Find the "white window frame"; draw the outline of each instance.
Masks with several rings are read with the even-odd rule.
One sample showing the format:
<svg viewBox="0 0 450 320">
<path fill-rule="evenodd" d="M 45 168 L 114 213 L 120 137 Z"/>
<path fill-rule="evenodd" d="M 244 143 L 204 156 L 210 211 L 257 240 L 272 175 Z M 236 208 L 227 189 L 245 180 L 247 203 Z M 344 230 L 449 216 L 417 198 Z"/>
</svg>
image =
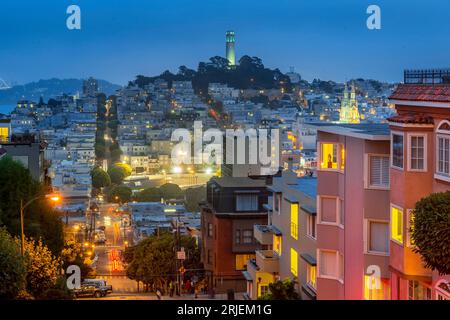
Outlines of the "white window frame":
<svg viewBox="0 0 450 320">
<path fill-rule="evenodd" d="M 389 224 L 389 233 L 390 241 L 392 241 L 397 244 L 403 247 L 405 243 L 406 238 L 405 229 L 404 216 L 405 218 L 405 209 L 397 205 L 391 203 L 390 206 L 390 210 L 389 215 L 390 219 Z M 395 208 L 402 211 L 402 219 L 403 217 L 402 226 L 402 241 L 404 242 L 400 242 L 392 237 L 392 208 Z"/>
<path fill-rule="evenodd" d="M 404 134 L 403 132 L 395 131 L 391 131 L 391 141 L 390 152 L 391 154 L 390 159 L 391 168 L 403 171 L 405 166 L 405 139 Z M 393 142 L 393 137 L 394 135 L 398 135 L 403 137 L 403 145 L 402 143 L 403 151 L 403 167 L 398 167 L 393 164 L 394 157 L 393 150 L 394 149 Z"/>
<path fill-rule="evenodd" d="M 372 222 L 379 223 L 383 223 L 387 224 L 388 230 L 388 241 L 392 240 L 391 239 L 390 231 L 390 221 L 378 219 L 364 219 L 364 227 L 363 231 L 364 239 L 364 253 L 367 254 L 381 256 L 389 256 L 390 254 L 390 249 L 388 244 L 388 252 L 384 252 L 374 251 L 370 250 L 370 223 Z"/>
<path fill-rule="evenodd" d="M 319 195 L 318 197 L 317 195 L 317 210 L 316 225 L 326 225 L 337 226 L 343 229 L 344 227 L 343 221 L 341 221 L 341 200 L 343 203 L 343 200 L 336 196 Z M 331 222 L 323 221 L 322 219 L 322 215 L 321 200 L 324 198 L 330 198 L 335 200 L 336 206 L 336 222 Z M 316 232 L 317 234 L 317 229 Z"/>
<path fill-rule="evenodd" d="M 341 272 L 341 256 L 342 256 L 339 251 L 335 250 L 321 249 L 317 249 L 317 267 L 316 271 L 317 271 L 316 279 L 327 279 L 336 280 L 343 284 L 344 280 L 340 276 L 344 274 L 343 269 Z M 321 261 L 321 253 L 324 252 L 334 253 L 336 261 L 336 266 L 335 275 L 332 276 L 328 275 L 322 275 L 322 273 L 320 269 Z"/>
<path fill-rule="evenodd" d="M 307 225 L 306 229 L 306 233 L 307 237 L 312 238 L 310 239 L 316 240 L 317 238 L 317 215 L 306 214 L 306 225 Z M 314 217 L 315 232 L 315 236 L 312 235 L 312 228 L 313 222 L 312 224 L 313 219 Z"/>
<path fill-rule="evenodd" d="M 389 182 L 387 186 L 381 186 L 373 185 L 372 186 L 370 176 L 371 178 L 371 171 L 370 158 L 373 157 L 384 157 L 389 159 L 389 169 L 391 166 L 391 156 L 388 154 L 366 153 L 368 154 L 364 154 L 364 185 L 366 189 L 383 190 L 390 190 L 390 173 L 388 173 L 389 177 Z"/>
<path fill-rule="evenodd" d="M 427 167 L 427 160 L 428 150 L 427 139 L 428 135 L 426 133 L 412 132 L 408 132 L 407 135 L 407 149 L 408 153 L 407 158 L 407 169 L 408 171 L 417 172 L 425 172 L 428 170 Z M 424 141 L 424 145 L 423 146 L 424 150 L 423 157 L 423 169 L 412 169 L 411 166 L 412 159 L 411 158 L 412 153 L 411 150 L 411 138 L 414 137 L 423 137 Z"/>
<path fill-rule="evenodd" d="M 344 146 L 343 144 L 339 142 L 324 141 L 320 141 L 316 143 L 318 144 L 317 148 L 318 153 L 317 170 L 319 171 L 338 172 L 343 173 L 345 169 L 345 166 L 343 171 L 341 168 L 341 161 L 342 163 L 341 154 L 341 149 L 345 147 Z M 324 144 L 330 144 L 337 145 L 337 156 L 336 154 L 337 162 L 337 167 L 336 169 L 330 168 L 332 169 L 326 168 L 321 168 L 322 152 L 322 145 Z"/>
<path fill-rule="evenodd" d="M 439 167 L 439 138 L 443 138 L 448 139 L 450 140 L 450 131 L 444 130 L 439 130 L 439 128 L 436 132 L 435 149 L 435 154 L 436 158 L 435 163 L 435 169 L 434 178 L 437 179 L 448 182 L 450 182 L 450 173 L 449 171 L 449 175 L 447 175 L 438 171 Z M 442 125 L 442 123 L 438 126 Z"/>
</svg>

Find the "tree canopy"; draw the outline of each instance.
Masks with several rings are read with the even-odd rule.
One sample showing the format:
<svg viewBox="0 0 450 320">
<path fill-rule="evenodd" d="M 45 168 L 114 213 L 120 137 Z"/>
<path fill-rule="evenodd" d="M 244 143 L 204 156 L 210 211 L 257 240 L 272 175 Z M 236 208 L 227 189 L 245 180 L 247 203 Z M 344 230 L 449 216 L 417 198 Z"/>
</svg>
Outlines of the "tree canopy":
<svg viewBox="0 0 450 320">
<path fill-rule="evenodd" d="M 21 163 L 17 162 L 7 156 L 0 159 L 0 222 L 8 231 L 13 236 L 20 235 L 20 203 L 22 199 L 25 202 L 40 194 L 45 194 L 45 187 L 33 179 L 28 169 L 24 168 Z M 48 202 L 43 198 L 35 201 L 27 207 L 24 213 L 24 223 L 25 234 L 36 239 L 42 239 L 43 243 L 49 247 L 53 254 L 58 255 L 63 246 L 63 227 L 61 219 Z"/>
<path fill-rule="evenodd" d="M 183 192 L 181 188 L 176 184 L 171 183 L 162 184 L 159 188 L 161 195 L 164 199 L 178 199 L 183 197 Z"/>
<path fill-rule="evenodd" d="M 129 202 L 131 199 L 132 195 L 132 191 L 129 187 L 123 186 L 116 186 L 111 189 L 108 194 L 108 200 L 109 202 L 122 203 Z"/>
<path fill-rule="evenodd" d="M 135 280 L 140 281 L 148 285 L 155 285 L 158 287 L 164 287 L 170 280 L 175 278 L 176 272 L 176 263 L 175 236 L 169 233 L 162 233 L 160 236 L 152 235 L 138 243 L 136 246 L 127 248 L 125 255 L 125 259 L 128 264 L 126 272 L 128 277 Z M 200 260 L 200 253 L 194 238 L 186 236 L 180 236 L 180 246 L 185 248 L 186 253 L 186 259 L 183 264 L 186 269 L 197 269 L 201 267 Z"/>
<path fill-rule="evenodd" d="M 142 75 L 138 75 L 135 80 L 129 83 L 131 85 L 137 85 L 141 87 L 153 82 L 157 79 L 162 79 L 168 82 L 170 87 L 173 81 L 192 81 L 195 92 L 202 95 L 206 96 L 209 83 L 225 83 L 232 87 L 239 89 L 259 89 L 284 88 L 286 92 L 290 91 L 292 86 L 289 77 L 281 72 L 277 69 L 273 70 L 265 67 L 261 59 L 257 57 L 251 57 L 245 54 L 234 68 L 230 68 L 227 58 L 217 56 L 211 57 L 208 62 L 200 62 L 196 71 L 183 66 L 180 67 L 178 73 L 174 74 L 167 70 L 160 75 L 155 77 L 146 77 Z"/>
<path fill-rule="evenodd" d="M 414 245 L 414 251 L 421 255 L 426 267 L 437 271 L 441 274 L 450 274 L 450 191 L 442 193 L 436 193 L 424 198 L 417 202 L 411 218 L 410 229 L 412 241 Z"/>
<path fill-rule="evenodd" d="M 31 238 L 25 240 L 25 257 L 27 273 L 26 278 L 26 291 L 36 297 L 40 297 L 47 290 L 55 286 L 59 276 L 61 268 L 61 264 L 59 258 L 56 258 L 48 248 L 43 244 L 41 240 L 35 241 Z"/>
<path fill-rule="evenodd" d="M 4 228 L 0 228 L 0 284 L 0 299 L 11 299 L 16 298 L 20 291 L 25 288 L 26 271 L 25 262 L 20 252 L 20 247 L 11 236 Z"/>
<path fill-rule="evenodd" d="M 269 292 L 262 296 L 259 300 L 299 300 L 300 297 L 295 288 L 296 281 L 290 279 L 286 279 L 284 280 L 280 280 L 269 284 Z"/>
<path fill-rule="evenodd" d="M 92 179 L 92 183 L 93 187 L 99 189 L 104 187 L 108 187 L 111 183 L 111 180 L 107 172 L 105 172 L 102 168 L 98 167 L 95 167 L 91 172 Z"/>
<path fill-rule="evenodd" d="M 186 189 L 185 192 L 186 206 L 186 210 L 193 212 L 195 211 L 199 211 L 199 203 L 206 200 L 206 187 L 204 186 L 199 186 L 201 187 L 190 188 Z"/>
<path fill-rule="evenodd" d="M 108 173 L 110 177 L 112 183 L 115 184 L 120 185 L 127 176 L 127 168 L 121 165 L 117 165 L 119 164 L 117 163 L 109 167 L 108 169 Z"/>
<path fill-rule="evenodd" d="M 159 202 L 161 199 L 162 195 L 159 188 L 155 187 L 150 187 L 143 190 L 137 194 L 136 199 L 137 201 L 144 202 Z"/>
</svg>

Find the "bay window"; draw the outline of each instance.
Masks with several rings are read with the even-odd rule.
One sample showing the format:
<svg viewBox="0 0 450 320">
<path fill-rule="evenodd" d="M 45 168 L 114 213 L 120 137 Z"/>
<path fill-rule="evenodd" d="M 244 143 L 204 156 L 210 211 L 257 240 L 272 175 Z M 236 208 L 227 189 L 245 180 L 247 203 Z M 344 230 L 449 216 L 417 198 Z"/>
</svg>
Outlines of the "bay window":
<svg viewBox="0 0 450 320">
<path fill-rule="evenodd" d="M 438 135 L 437 140 L 437 166 L 436 170 L 438 174 L 450 177 L 450 136 Z"/>
<path fill-rule="evenodd" d="M 408 157 L 409 170 L 417 171 L 421 171 L 426 170 L 426 153 L 427 155 L 426 148 L 426 134 L 412 134 L 408 136 L 409 138 L 409 159 Z"/>
<path fill-rule="evenodd" d="M 236 196 L 236 211 L 257 211 L 258 209 L 258 195 L 256 194 L 239 194 L 237 195 Z"/>
<path fill-rule="evenodd" d="M 319 145 L 320 154 L 319 157 L 319 169 L 326 170 L 338 170 L 343 171 L 345 167 L 345 150 L 343 145 L 338 143 L 331 143 L 321 142 Z"/>
</svg>

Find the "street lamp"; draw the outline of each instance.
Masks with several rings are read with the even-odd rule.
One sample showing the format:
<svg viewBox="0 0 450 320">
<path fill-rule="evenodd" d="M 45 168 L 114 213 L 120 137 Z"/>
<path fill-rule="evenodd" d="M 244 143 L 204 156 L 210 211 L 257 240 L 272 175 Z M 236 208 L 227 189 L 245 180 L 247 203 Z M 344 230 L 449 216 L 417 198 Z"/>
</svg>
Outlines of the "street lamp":
<svg viewBox="0 0 450 320">
<path fill-rule="evenodd" d="M 61 197 L 57 194 L 48 194 L 46 195 L 39 195 L 34 197 L 24 204 L 23 205 L 23 200 L 21 200 L 20 205 L 20 213 L 21 233 L 21 254 L 23 257 L 24 253 L 25 236 L 24 231 L 24 212 L 27 207 L 32 203 L 37 200 L 42 198 L 49 199 L 55 204 L 61 201 Z"/>
</svg>

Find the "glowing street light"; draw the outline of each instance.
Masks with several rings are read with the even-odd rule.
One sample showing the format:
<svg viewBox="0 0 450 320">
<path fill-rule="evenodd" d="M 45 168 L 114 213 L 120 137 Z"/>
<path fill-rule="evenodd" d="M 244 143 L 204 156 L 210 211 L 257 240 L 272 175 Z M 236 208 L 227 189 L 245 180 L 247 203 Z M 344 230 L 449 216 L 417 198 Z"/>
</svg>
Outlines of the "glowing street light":
<svg viewBox="0 0 450 320">
<path fill-rule="evenodd" d="M 24 204 L 22 199 L 20 205 L 20 213 L 21 233 L 21 254 L 23 257 L 24 253 L 25 236 L 24 231 L 24 212 L 27 207 L 32 203 L 37 200 L 42 198 L 49 199 L 55 204 L 59 203 L 61 201 L 61 197 L 57 194 L 53 193 L 54 194 L 40 195 L 36 196 Z"/>
</svg>

